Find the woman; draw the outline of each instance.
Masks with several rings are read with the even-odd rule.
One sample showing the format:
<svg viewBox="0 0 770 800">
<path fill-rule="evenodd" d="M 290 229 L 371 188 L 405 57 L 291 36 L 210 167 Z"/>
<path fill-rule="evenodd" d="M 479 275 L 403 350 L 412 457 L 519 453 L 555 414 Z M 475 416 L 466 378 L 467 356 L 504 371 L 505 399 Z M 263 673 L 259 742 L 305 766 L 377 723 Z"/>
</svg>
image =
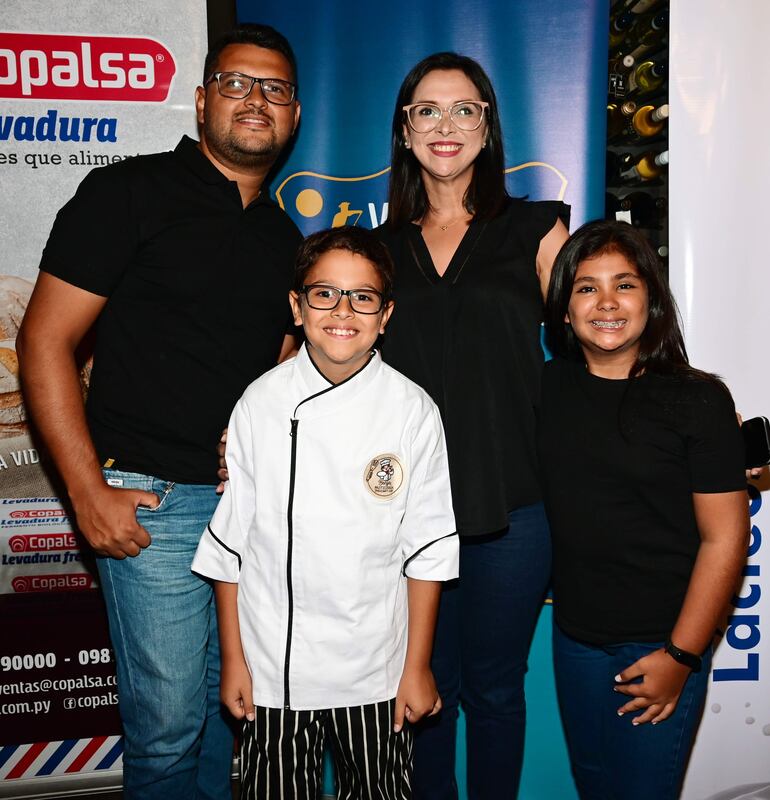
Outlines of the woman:
<svg viewBox="0 0 770 800">
<path fill-rule="evenodd" d="M 550 544 L 535 464 L 535 405 L 543 359 L 540 343 L 542 300 L 556 252 L 567 237 L 567 208 L 559 202 L 531 203 L 506 196 L 502 136 L 495 92 L 484 70 L 472 59 L 452 53 L 438 53 L 423 60 L 408 73 L 399 91 L 393 120 L 389 221 L 380 231 L 396 263 L 394 314 L 383 347 L 383 358 L 427 390 L 441 410 L 447 437 L 454 509 L 461 541 L 460 578 L 443 591 L 432 664 L 444 708 L 438 718 L 418 727 L 415 744 L 415 798 L 457 798 L 454 770 L 455 732 L 460 700 L 466 714 L 469 797 L 484 799 L 516 796 L 522 761 L 525 717 L 523 683 L 529 646 L 550 574 Z"/>
<path fill-rule="evenodd" d="M 746 554 L 749 523 L 741 438 L 730 393 L 717 378 L 689 367 L 675 308 L 655 255 L 643 235 L 626 223 L 601 221 L 582 226 L 557 255 L 546 307 L 548 343 L 557 357 L 545 367 L 538 441 L 554 550 L 554 657 L 558 693 L 574 775 L 581 798 L 608 800 L 672 800 L 677 797 L 705 698 L 714 633 L 735 589 Z"/>
</svg>

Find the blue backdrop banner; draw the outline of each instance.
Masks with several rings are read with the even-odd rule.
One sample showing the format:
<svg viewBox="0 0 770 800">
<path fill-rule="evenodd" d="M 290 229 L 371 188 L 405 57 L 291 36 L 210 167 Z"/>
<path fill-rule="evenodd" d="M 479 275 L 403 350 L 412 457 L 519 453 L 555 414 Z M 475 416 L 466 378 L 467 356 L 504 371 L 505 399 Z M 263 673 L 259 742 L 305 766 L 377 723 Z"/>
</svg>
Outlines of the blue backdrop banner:
<svg viewBox="0 0 770 800">
<path fill-rule="evenodd" d="M 294 146 L 272 180 L 272 192 L 304 233 L 339 225 L 377 226 L 386 219 L 391 117 L 398 88 L 407 71 L 422 58 L 436 51 L 453 50 L 477 59 L 490 76 L 497 92 L 504 135 L 508 193 L 533 199 L 561 199 L 572 206 L 572 228 L 603 213 L 607 54 L 608 0 L 444 0 L 440 3 L 393 0 L 385 5 L 353 2 L 314 3 L 307 0 L 238 0 L 238 19 L 269 23 L 286 35 L 297 53 L 302 120 Z M 529 714 L 525 766 L 520 794 L 521 800 L 570 800 L 576 796 L 569 773 L 554 695 L 550 655 L 550 607 L 546 607 L 535 635 L 527 684 Z M 458 781 L 464 793 L 464 757 L 458 758 Z"/>
</svg>

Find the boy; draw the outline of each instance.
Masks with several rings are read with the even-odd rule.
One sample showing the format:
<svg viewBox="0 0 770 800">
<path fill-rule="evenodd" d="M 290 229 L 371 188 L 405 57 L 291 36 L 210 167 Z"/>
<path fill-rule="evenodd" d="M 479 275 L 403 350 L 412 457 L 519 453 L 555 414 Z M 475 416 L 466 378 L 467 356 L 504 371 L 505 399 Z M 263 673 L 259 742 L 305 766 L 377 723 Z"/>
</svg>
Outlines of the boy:
<svg viewBox="0 0 770 800">
<path fill-rule="evenodd" d="M 318 798 L 321 793 L 323 740 L 330 737 L 341 797 L 411 798 L 411 732 L 404 719 L 412 723 L 441 709 L 429 662 L 441 581 L 457 577 L 458 554 L 444 438 L 438 410 L 424 391 L 383 363 L 373 347 L 394 308 L 390 297 L 393 269 L 387 250 L 369 231 L 352 227 L 323 231 L 307 238 L 298 255 L 294 287 L 289 297 L 296 325 L 303 325 L 306 341 L 296 356 L 252 383 L 236 406 L 229 426 L 227 459 L 230 478 L 223 498 L 199 546 L 192 569 L 214 580 L 222 650 L 222 701 L 238 718 L 245 718 L 242 745 L 242 797 Z"/>
</svg>

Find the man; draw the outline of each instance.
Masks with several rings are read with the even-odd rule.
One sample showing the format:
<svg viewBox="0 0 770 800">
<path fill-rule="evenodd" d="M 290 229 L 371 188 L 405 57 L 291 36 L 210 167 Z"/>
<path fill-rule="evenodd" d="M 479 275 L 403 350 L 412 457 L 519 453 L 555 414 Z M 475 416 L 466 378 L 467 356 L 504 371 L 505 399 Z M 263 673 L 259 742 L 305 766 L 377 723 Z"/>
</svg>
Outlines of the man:
<svg viewBox="0 0 770 800">
<path fill-rule="evenodd" d="M 173 152 L 139 157 L 92 171 L 59 213 L 42 257 L 41 271 L 17 340 L 27 406 L 64 480 L 81 531 L 97 554 L 117 666 L 121 713 L 125 732 L 124 797 L 144 800 L 228 797 L 232 735 L 220 713 L 218 644 L 211 586 L 189 571 L 197 543 L 216 506 L 216 443 L 236 400 L 248 384 L 290 350 L 288 295 L 293 257 L 302 236 L 290 220 L 267 196 L 263 181 L 300 121 L 294 56 L 286 39 L 268 26 L 248 24 L 225 35 L 206 57 L 203 85 L 195 90 L 200 143 L 184 137 Z M 76 348 L 98 318 L 93 375 L 85 414 L 76 369 Z"/>
</svg>

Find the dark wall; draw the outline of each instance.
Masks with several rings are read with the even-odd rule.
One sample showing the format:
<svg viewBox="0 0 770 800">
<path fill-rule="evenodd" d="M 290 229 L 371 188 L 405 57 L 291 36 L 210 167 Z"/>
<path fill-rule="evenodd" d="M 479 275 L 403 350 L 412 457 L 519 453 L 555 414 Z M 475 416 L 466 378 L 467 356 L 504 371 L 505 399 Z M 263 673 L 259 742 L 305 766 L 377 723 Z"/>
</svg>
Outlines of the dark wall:
<svg viewBox="0 0 770 800">
<path fill-rule="evenodd" d="M 207 12 L 208 40 L 209 47 L 222 34 L 233 27 L 236 22 L 236 4 L 235 0 L 207 0 L 206 4 Z"/>
</svg>

